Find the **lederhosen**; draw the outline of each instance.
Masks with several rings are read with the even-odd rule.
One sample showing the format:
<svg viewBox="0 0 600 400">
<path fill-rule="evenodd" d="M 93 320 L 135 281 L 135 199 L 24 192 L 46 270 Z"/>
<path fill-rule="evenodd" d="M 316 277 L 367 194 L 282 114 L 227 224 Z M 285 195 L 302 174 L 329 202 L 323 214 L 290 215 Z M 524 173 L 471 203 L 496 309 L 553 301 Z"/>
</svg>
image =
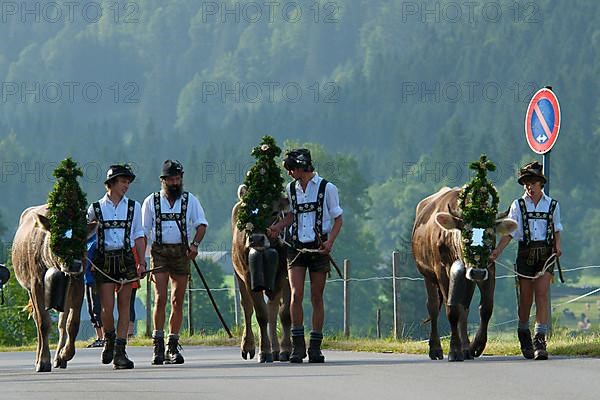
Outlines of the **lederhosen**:
<svg viewBox="0 0 600 400">
<path fill-rule="evenodd" d="M 127 210 L 127 215 L 125 220 L 104 220 L 99 202 L 93 203 L 93 208 L 98 225 L 98 234 L 97 251 L 94 256 L 94 263 L 96 267 L 101 269 L 104 273 L 117 280 L 124 279 L 133 279 L 137 277 L 135 258 L 131 246 L 131 241 L 130 237 L 135 207 L 135 201 L 128 199 Z M 105 250 L 105 229 L 124 229 L 124 237 L 123 248 L 115 250 Z M 114 283 L 100 272 L 94 271 L 94 279 L 99 283 Z"/>
<path fill-rule="evenodd" d="M 553 199 L 550 204 L 548 212 L 540 212 L 538 211 L 528 212 L 524 201 L 521 197 L 518 202 L 520 208 L 523 230 L 523 239 L 518 242 L 518 250 L 516 263 L 518 272 L 523 275 L 534 276 L 543 269 L 545 263 L 553 252 L 554 242 L 554 227 L 553 214 L 557 205 L 557 201 Z M 535 241 L 531 240 L 531 235 L 529 221 L 534 219 L 546 220 L 547 226 L 545 240 Z M 549 267 L 546 272 L 554 273 L 553 267 Z"/>
<path fill-rule="evenodd" d="M 181 205 L 179 213 L 162 213 L 161 208 L 161 196 L 160 192 L 154 192 L 153 197 L 155 216 L 155 238 L 151 248 L 151 254 L 152 268 L 162 267 L 161 272 L 168 272 L 175 275 L 190 274 L 190 261 L 187 256 L 187 245 L 188 241 L 187 224 L 187 210 L 188 206 L 189 192 L 183 192 L 181 198 Z M 167 244 L 163 243 L 162 234 L 162 221 L 175 221 L 178 225 L 182 232 L 182 242 L 177 244 Z"/>
<path fill-rule="evenodd" d="M 299 241 L 299 215 L 304 213 L 315 212 L 315 234 L 320 236 L 322 242 L 328 241 L 328 235 L 322 233 L 323 215 L 323 211 L 327 181 L 328 180 L 322 179 L 318 189 L 316 202 L 298 204 L 296 193 L 297 180 L 290 185 L 290 200 L 293 216 L 293 222 L 291 228 L 291 241 L 292 247 L 288 249 L 287 255 L 288 261 L 288 268 L 296 266 L 306 267 L 310 270 L 325 272 L 329 272 L 330 268 L 330 264 L 329 257 L 320 253 L 306 253 L 298 255 L 298 249 L 316 249 L 320 247 L 319 241 L 315 240 L 311 242 L 304 243 Z"/>
</svg>

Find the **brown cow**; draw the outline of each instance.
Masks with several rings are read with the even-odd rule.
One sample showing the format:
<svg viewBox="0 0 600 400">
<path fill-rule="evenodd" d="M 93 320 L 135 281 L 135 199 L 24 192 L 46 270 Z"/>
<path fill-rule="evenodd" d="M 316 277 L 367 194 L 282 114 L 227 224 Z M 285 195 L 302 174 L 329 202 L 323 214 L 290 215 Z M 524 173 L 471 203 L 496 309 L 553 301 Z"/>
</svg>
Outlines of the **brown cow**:
<svg viewBox="0 0 600 400">
<path fill-rule="evenodd" d="M 492 314 L 495 285 L 495 264 L 485 265 L 465 265 L 462 255 L 460 230 L 463 226 L 459 210 L 455 210 L 460 189 L 444 187 L 436 193 L 424 199 L 417 205 L 415 222 L 412 233 L 412 251 L 418 269 L 424 277 L 427 294 L 427 306 L 431 324 L 431 330 L 429 342 L 429 355 L 431 359 L 443 359 L 443 354 L 438 333 L 437 319 L 441 305 L 440 295 L 446 306 L 446 311 L 451 327 L 450 350 L 448 356 L 448 361 L 460 361 L 480 356 L 486 346 L 488 324 Z M 480 325 L 473 342 L 469 343 L 467 331 L 467 316 L 476 283 L 482 296 L 479 308 L 480 314 Z M 516 229 L 516 221 L 499 214 L 494 228 L 497 233 L 504 234 Z"/>
<path fill-rule="evenodd" d="M 65 311 L 59 314 L 59 339 L 54 361 L 54 367 L 66 368 L 68 361 L 72 359 L 75 353 L 75 339 L 79 329 L 80 313 L 84 291 L 83 278 L 83 259 L 75 260 L 72 265 L 65 265 L 50 251 L 50 222 L 47 216 L 48 210 L 46 205 L 27 208 L 22 214 L 12 247 L 12 259 L 15 275 L 21 286 L 29 292 L 30 301 L 37 328 L 38 339 L 35 364 L 37 372 L 51 372 L 50 354 L 48 338 L 51 322 L 46 306 L 44 296 L 44 279 L 47 269 L 53 267 L 68 274 L 69 280 L 65 304 Z M 88 232 L 93 232 L 96 227 L 96 223 L 88 224 Z"/>
<path fill-rule="evenodd" d="M 255 310 L 260 333 L 260 344 L 259 362 L 289 361 L 291 349 L 291 321 L 289 308 L 291 295 L 287 274 L 287 267 L 285 247 L 275 240 L 269 240 L 265 234 L 256 234 L 248 235 L 237 228 L 237 216 L 241 201 L 238 201 L 232 209 L 232 260 L 241 296 L 241 301 L 244 313 L 245 327 L 241 343 L 241 354 L 244 359 L 253 358 L 255 354 L 255 343 L 252 328 L 252 315 Z M 249 256 L 251 249 L 262 251 L 268 247 L 276 249 L 278 258 L 278 268 L 275 280 L 275 287 L 271 290 L 253 291 L 249 263 Z M 280 345 L 277 338 L 277 320 L 278 312 L 282 323 L 282 331 L 283 337 Z M 273 205 L 274 220 L 282 210 L 283 203 Z M 240 185 L 237 196 L 241 199 L 245 191 L 245 185 Z M 268 304 L 265 303 L 264 294 L 268 296 Z"/>
</svg>

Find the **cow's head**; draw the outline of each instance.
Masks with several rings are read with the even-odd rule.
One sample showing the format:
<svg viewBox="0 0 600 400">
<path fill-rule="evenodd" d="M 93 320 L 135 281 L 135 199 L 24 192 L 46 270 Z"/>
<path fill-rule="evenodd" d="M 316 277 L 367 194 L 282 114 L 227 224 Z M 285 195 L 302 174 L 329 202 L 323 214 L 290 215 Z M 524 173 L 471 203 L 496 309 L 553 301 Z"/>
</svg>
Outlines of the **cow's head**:
<svg viewBox="0 0 600 400">
<path fill-rule="evenodd" d="M 271 241 L 264 232 L 253 232 L 246 235 L 245 245 L 246 249 L 252 248 L 258 250 L 263 250 L 271 246 Z M 282 217 L 289 207 L 289 200 L 284 195 L 276 201 L 272 202 L 271 209 L 271 224 L 275 222 Z M 238 187 L 238 198 L 241 200 L 247 190 L 246 184 L 243 184 Z"/>
<path fill-rule="evenodd" d="M 472 246 L 484 246 L 488 247 L 490 252 L 494 249 L 496 242 L 496 234 L 506 235 L 513 231 L 517 228 L 517 223 L 513 219 L 507 218 L 508 212 L 501 213 L 497 214 L 495 222 L 492 226 L 476 227 L 466 225 L 462 217 L 462 213 L 449 207 L 447 212 L 438 212 L 435 216 L 436 223 L 443 229 L 450 231 L 454 230 L 461 233 L 465 230 L 469 230 L 471 239 L 469 245 Z M 487 270 L 488 264 L 486 260 L 476 260 L 472 265 L 467 265 L 467 277 L 473 280 L 483 280 L 487 279 Z M 461 244 L 462 246 L 464 237 L 461 237 Z"/>
<path fill-rule="evenodd" d="M 83 264 L 86 258 L 85 249 L 82 249 L 82 258 L 76 258 L 68 265 L 52 252 L 50 248 L 49 242 L 51 222 L 49 218 L 42 214 L 36 213 L 34 217 L 35 217 L 37 223 L 37 227 L 45 232 L 48 238 L 47 243 L 44 244 L 44 257 L 48 267 L 54 267 L 67 274 L 76 275 L 80 274 L 84 271 Z M 97 222 L 91 222 L 87 224 L 87 239 L 89 239 L 94 233 L 97 227 Z M 65 233 L 66 238 L 73 234 L 70 230 Z"/>
</svg>

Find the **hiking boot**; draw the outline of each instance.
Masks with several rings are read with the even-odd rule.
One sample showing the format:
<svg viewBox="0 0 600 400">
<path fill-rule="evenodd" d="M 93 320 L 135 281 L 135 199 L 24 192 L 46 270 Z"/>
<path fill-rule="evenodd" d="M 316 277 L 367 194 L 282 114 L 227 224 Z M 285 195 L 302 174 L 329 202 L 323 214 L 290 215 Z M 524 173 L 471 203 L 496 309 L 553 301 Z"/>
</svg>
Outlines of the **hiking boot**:
<svg viewBox="0 0 600 400">
<path fill-rule="evenodd" d="M 164 355 L 164 360 L 165 364 L 184 364 L 184 359 L 179 350 L 182 350 L 182 348 L 179 344 L 178 339 L 173 337 L 170 337 L 167 345 L 167 349 Z"/>
<path fill-rule="evenodd" d="M 302 363 L 304 358 L 307 356 L 306 351 L 306 345 L 304 336 L 292 336 L 292 352 L 289 359 L 290 363 Z"/>
<path fill-rule="evenodd" d="M 545 335 L 542 333 L 537 333 L 534 338 L 533 341 L 533 345 L 535 349 L 534 356 L 535 360 L 547 360 L 548 358 L 548 353 L 546 349 L 546 344 Z"/>
<path fill-rule="evenodd" d="M 520 343 L 521 349 L 523 356 L 527 359 L 534 359 L 534 350 L 530 330 L 528 329 L 518 329 L 518 336 Z"/>
<path fill-rule="evenodd" d="M 134 363 L 127 356 L 125 349 L 126 345 L 123 343 L 116 343 L 113 364 L 113 369 L 134 369 Z"/>
<path fill-rule="evenodd" d="M 322 339 L 310 339 L 309 344 L 308 353 L 309 363 L 324 363 L 325 358 L 321 351 L 321 347 Z"/>
<path fill-rule="evenodd" d="M 108 364 L 112 362 L 114 357 L 115 345 L 116 335 L 114 329 L 113 331 L 105 333 L 104 346 L 101 356 L 102 364 Z"/>
<path fill-rule="evenodd" d="M 165 347 L 164 338 L 161 337 L 159 338 L 154 337 L 153 340 L 154 349 L 153 350 L 153 356 L 151 362 L 152 365 L 163 365 L 164 361 L 165 351 Z"/>
</svg>

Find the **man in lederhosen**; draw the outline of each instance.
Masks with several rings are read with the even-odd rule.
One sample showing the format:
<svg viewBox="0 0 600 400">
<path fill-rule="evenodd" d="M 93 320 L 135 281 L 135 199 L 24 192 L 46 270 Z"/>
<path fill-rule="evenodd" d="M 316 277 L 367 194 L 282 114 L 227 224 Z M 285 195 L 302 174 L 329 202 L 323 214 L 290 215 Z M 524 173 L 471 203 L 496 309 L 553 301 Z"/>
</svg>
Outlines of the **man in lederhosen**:
<svg viewBox="0 0 600 400">
<path fill-rule="evenodd" d="M 161 191 L 150 194 L 144 201 L 142 206 L 143 214 L 142 221 L 146 237 L 152 242 L 151 253 L 152 269 L 161 268 L 152 274 L 152 280 L 155 284 L 155 304 L 153 317 L 154 323 L 153 339 L 154 347 L 152 365 L 173 364 L 181 364 L 185 361 L 179 350 L 179 334 L 183 319 L 183 302 L 190 272 L 190 261 L 197 256 L 199 246 L 205 234 L 208 224 L 201 204 L 193 194 L 183 191 L 183 167 L 179 161 L 165 160 L 160 177 Z M 164 334 L 165 314 L 169 277 L 171 284 L 171 309 L 167 349 L 165 350 Z"/>
<path fill-rule="evenodd" d="M 516 263 L 519 284 L 518 335 L 523 356 L 528 359 L 545 360 L 549 357 L 546 348 L 546 338 L 548 330 L 548 291 L 554 272 L 553 266 L 547 267 L 549 258 L 554 252 L 557 257 L 561 257 L 561 236 L 562 226 L 560 220 L 560 209 L 557 201 L 546 195 L 543 190 L 546 179 L 542 171 L 542 165 L 535 161 L 524 166 L 519 173 L 518 183 L 524 186 L 525 192 L 523 196 L 513 202 L 508 216 L 517 222 L 518 226 L 516 230 L 509 235 L 502 237 L 497 247 L 489 257 L 492 262 L 498 257 L 513 237 L 519 241 Z M 529 317 L 534 297 L 536 305 L 536 314 L 535 335 L 532 343 L 531 333 L 529 329 Z"/>
<path fill-rule="evenodd" d="M 310 363 L 322 363 L 325 359 L 321 351 L 321 345 L 323 337 L 324 311 L 323 295 L 327 275 L 331 268 L 329 254 L 340 231 L 343 222 L 337 187 L 314 172 L 310 151 L 306 149 L 296 149 L 287 153 L 283 166 L 294 180 L 286 188 L 292 212 L 288 213 L 285 218 L 270 227 L 268 234 L 272 237 L 277 237 L 284 228 L 289 226 L 289 237 L 293 247 L 288 250 L 288 268 L 292 299 L 290 308 L 292 324 L 292 337 L 293 347 L 289 362 L 301 364 L 306 355 L 306 347 L 304 334 L 302 301 L 304 296 L 304 282 L 307 268 L 309 271 L 311 284 L 312 324 L 308 353 Z M 320 252 L 301 252 L 300 249 L 320 249 Z"/>
<path fill-rule="evenodd" d="M 105 185 L 107 192 L 103 198 L 89 206 L 87 214 L 88 221 L 98 221 L 97 246 L 93 259 L 94 269 L 94 278 L 99 292 L 101 308 L 101 319 L 103 324 L 105 341 L 101 358 L 103 364 L 109 364 L 112 360 L 114 369 L 131 369 L 135 364 L 128 358 L 125 350 L 129 319 L 129 305 L 131 294 L 131 282 L 145 273 L 146 267 L 143 257 L 136 265 L 132 249 L 134 245 L 138 254 L 145 254 L 145 242 L 141 216 L 141 207 L 139 203 L 130 199 L 125 196 L 131 182 L 135 179 L 135 175 L 128 165 L 112 165 L 108 170 Z M 115 291 L 117 291 L 117 299 L 118 321 L 115 333 L 113 312 L 115 300 Z"/>
</svg>

